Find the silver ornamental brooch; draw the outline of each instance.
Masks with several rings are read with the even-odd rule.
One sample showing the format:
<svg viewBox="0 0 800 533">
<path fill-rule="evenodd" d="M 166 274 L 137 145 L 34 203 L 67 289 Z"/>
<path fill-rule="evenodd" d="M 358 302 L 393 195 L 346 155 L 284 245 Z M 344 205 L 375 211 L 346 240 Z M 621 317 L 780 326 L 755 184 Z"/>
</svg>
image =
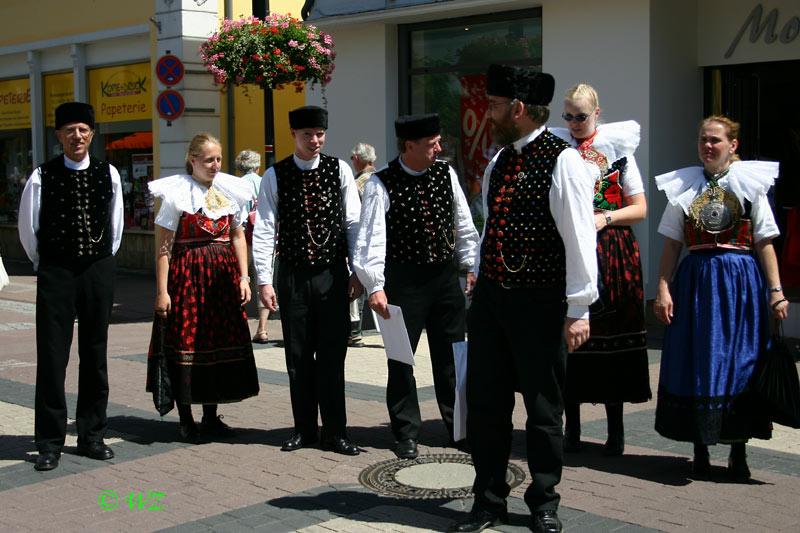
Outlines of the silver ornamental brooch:
<svg viewBox="0 0 800 533">
<path fill-rule="evenodd" d="M 721 187 L 717 186 L 709 188 L 693 201 L 689 209 L 689 216 L 697 228 L 703 231 L 714 234 L 727 230 L 741 218 L 742 213 L 740 204 L 736 196 Z"/>
</svg>

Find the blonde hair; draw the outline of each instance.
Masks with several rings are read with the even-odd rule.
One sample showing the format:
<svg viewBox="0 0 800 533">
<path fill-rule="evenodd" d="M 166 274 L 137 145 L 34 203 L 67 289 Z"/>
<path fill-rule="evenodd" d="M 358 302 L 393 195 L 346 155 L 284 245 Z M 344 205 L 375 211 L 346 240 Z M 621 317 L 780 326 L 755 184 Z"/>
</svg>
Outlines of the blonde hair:
<svg viewBox="0 0 800 533">
<path fill-rule="evenodd" d="M 591 85 L 584 83 L 579 83 L 567 90 L 565 94 L 565 100 L 572 101 L 579 99 L 586 99 L 595 109 L 599 107 L 599 97 L 597 92 Z"/>
<path fill-rule="evenodd" d="M 729 141 L 737 140 L 738 142 L 741 125 L 737 122 L 724 115 L 711 115 L 702 120 L 698 129 L 700 129 L 712 122 L 716 122 L 722 125 L 725 130 L 725 133 Z M 734 152 L 730 159 L 733 161 L 739 161 L 740 157 Z"/>
<path fill-rule="evenodd" d="M 191 157 L 196 157 L 202 154 L 205 145 L 210 144 L 215 144 L 221 148 L 221 144 L 219 140 L 211 134 L 207 132 L 202 132 L 195 135 L 191 140 L 187 149 L 187 153 L 185 159 L 185 167 L 187 174 L 191 175 L 193 172 L 193 168 L 191 162 Z"/>
</svg>

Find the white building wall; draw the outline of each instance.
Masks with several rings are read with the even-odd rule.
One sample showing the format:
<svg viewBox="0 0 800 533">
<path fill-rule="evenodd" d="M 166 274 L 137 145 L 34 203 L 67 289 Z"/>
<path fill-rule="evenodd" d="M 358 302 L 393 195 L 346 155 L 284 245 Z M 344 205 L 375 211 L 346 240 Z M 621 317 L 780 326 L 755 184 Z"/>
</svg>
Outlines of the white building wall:
<svg viewBox="0 0 800 533">
<path fill-rule="evenodd" d="M 543 71 L 551 73 L 556 79 L 555 95 L 551 107 L 550 126 L 564 126 L 561 116 L 563 97 L 567 89 L 577 83 L 586 82 L 593 86 L 599 94 L 602 121 L 606 123 L 634 119 L 641 125 L 641 144 L 635 155 L 644 180 L 646 196 L 650 199 L 654 193 L 651 177 L 649 152 L 650 148 L 651 62 L 648 46 L 651 34 L 650 2 L 638 0 L 620 0 L 612 2 L 587 2 L 580 0 L 544 0 L 542 6 L 543 52 Z M 660 213 L 651 209 L 647 219 L 633 228 L 638 240 L 645 274 L 653 259 L 649 226 Z"/>
<path fill-rule="evenodd" d="M 332 82 L 325 89 L 326 105 L 319 87 L 307 93 L 307 104 L 327 107 L 329 114 L 329 124 L 325 152 L 347 161 L 355 142 L 367 142 L 375 147 L 379 166 L 387 161 L 387 154 L 395 154 L 393 124 L 398 111 L 397 52 L 396 26 L 378 22 L 360 25 L 325 29 L 333 36 L 337 55 Z"/>
</svg>

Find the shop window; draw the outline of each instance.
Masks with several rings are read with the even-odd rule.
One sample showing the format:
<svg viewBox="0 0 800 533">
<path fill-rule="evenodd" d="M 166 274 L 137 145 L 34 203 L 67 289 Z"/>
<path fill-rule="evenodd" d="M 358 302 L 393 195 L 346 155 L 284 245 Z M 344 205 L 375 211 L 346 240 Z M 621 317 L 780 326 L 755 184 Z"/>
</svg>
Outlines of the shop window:
<svg viewBox="0 0 800 533">
<path fill-rule="evenodd" d="M 32 170 L 31 143 L 31 130 L 19 130 L 17 131 L 0 131 L 0 224 L 15 224 L 17 219 L 20 197 L 26 181 Z"/>
<path fill-rule="evenodd" d="M 481 226 L 480 205 L 480 185 L 484 169 L 496 150 L 490 135 L 485 94 L 485 72 L 489 64 L 498 63 L 531 67 L 541 69 L 542 31 L 541 8 L 458 19 L 453 19 L 401 26 L 399 30 L 400 70 L 400 113 L 439 113 L 442 121 L 443 152 L 440 157 L 449 160 L 458 173 L 477 221 Z"/>
</svg>

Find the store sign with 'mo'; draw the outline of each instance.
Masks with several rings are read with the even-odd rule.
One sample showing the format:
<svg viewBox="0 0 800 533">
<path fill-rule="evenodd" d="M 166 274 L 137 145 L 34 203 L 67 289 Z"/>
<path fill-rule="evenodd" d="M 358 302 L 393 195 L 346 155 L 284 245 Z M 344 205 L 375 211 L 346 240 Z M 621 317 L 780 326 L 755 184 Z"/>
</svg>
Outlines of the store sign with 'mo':
<svg viewBox="0 0 800 533">
<path fill-rule="evenodd" d="M 135 64 L 95 69 L 89 70 L 89 100 L 95 109 L 96 121 L 101 123 L 137 120 L 152 120 L 150 81 L 150 63 L 144 63 Z"/>
</svg>

